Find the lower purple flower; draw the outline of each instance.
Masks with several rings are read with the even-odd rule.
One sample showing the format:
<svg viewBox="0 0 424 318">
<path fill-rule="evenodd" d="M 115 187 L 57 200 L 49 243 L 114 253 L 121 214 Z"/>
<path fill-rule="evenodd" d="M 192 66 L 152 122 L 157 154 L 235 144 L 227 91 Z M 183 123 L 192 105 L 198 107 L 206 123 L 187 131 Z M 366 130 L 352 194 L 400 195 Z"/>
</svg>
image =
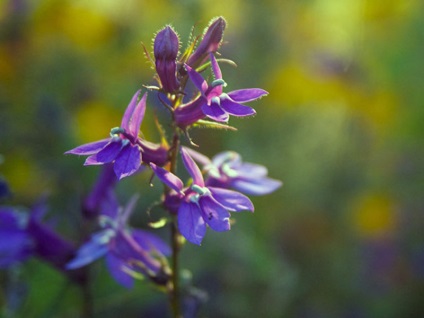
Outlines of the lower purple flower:
<svg viewBox="0 0 424 318">
<path fill-rule="evenodd" d="M 120 284 L 125 287 L 130 288 L 134 284 L 134 272 L 140 272 L 148 277 L 153 277 L 159 274 L 162 269 L 164 256 L 169 255 L 170 251 L 169 247 L 161 240 L 155 236 L 147 232 L 140 230 L 130 229 L 127 225 L 127 220 L 135 204 L 136 198 L 133 198 L 122 213 L 119 213 L 115 204 L 110 204 L 111 210 L 104 206 L 100 220 L 103 230 L 93 234 L 89 240 L 81 246 L 77 253 L 76 257 L 67 264 L 66 268 L 71 270 L 79 268 L 88 264 L 102 257 L 106 257 L 106 263 L 111 276 Z"/>
<path fill-rule="evenodd" d="M 206 233 L 207 225 L 214 230 L 220 232 L 230 230 L 230 212 L 235 212 L 247 210 L 253 212 L 254 208 L 252 203 L 248 197 L 238 192 L 221 188 L 206 186 L 201 173 L 198 167 L 186 150 L 182 147 L 181 152 L 184 165 L 194 181 L 189 188 L 183 188 L 183 183 L 177 176 L 153 164 L 151 166 L 155 173 L 161 181 L 174 190 L 181 199 L 181 203 L 178 209 L 178 225 L 181 233 L 189 242 L 200 245 Z"/>
</svg>

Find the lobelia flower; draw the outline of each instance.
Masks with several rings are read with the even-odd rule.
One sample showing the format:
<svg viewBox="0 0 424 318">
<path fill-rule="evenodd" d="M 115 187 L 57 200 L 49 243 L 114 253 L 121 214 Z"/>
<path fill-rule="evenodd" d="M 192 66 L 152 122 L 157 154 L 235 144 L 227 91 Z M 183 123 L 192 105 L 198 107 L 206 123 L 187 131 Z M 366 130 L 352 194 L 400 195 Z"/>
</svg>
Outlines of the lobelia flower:
<svg viewBox="0 0 424 318">
<path fill-rule="evenodd" d="M 119 180 L 135 173 L 139 170 L 142 162 L 148 163 L 152 161 L 159 165 L 164 165 L 167 160 L 167 150 L 160 146 L 145 141 L 138 137 L 138 133 L 145 113 L 147 93 L 144 94 L 137 104 L 137 100 L 142 90 L 140 90 L 135 93 L 124 114 L 120 127 L 112 128 L 110 134 L 110 138 L 82 145 L 66 152 L 64 154 L 84 155 L 88 155 L 84 165 L 101 165 L 113 162 L 114 166 L 114 171 Z"/>
<path fill-rule="evenodd" d="M 0 207 L 0 268 L 7 268 L 16 264 L 23 262 L 33 255 L 33 249 L 34 243 L 30 234 L 26 230 L 29 219 L 28 215 L 12 207 Z"/>
<path fill-rule="evenodd" d="M 207 58 L 209 53 L 213 53 L 217 51 L 222 43 L 223 35 L 226 26 L 226 22 L 223 17 L 219 17 L 213 20 L 212 20 L 210 24 L 206 29 L 203 36 L 201 41 L 193 53 L 187 60 L 187 64 L 194 68 L 196 68 L 204 62 Z"/>
<path fill-rule="evenodd" d="M 8 267 L 20 262 L 27 260 L 30 256 L 35 256 L 60 270 L 64 270 L 65 264 L 74 256 L 76 251 L 73 245 L 54 231 L 48 226 L 42 223 L 42 218 L 47 211 L 45 202 L 42 200 L 32 208 L 30 214 L 26 214 L 13 207 L 4 207 L 0 208 L 0 267 Z M 71 279 L 78 280 L 85 279 L 81 276 L 81 272 L 74 275 L 69 275 Z"/>
<path fill-rule="evenodd" d="M 179 82 L 176 76 L 176 66 L 177 68 L 176 59 L 178 54 L 179 46 L 179 42 L 178 37 L 175 31 L 170 26 L 166 26 L 165 28 L 158 32 L 155 38 L 154 43 L 154 51 L 156 71 L 160 79 L 161 84 L 162 88 L 165 92 L 171 93 L 175 91 L 179 88 Z"/>
<path fill-rule="evenodd" d="M 191 80 L 201 93 L 202 95 L 200 106 L 204 114 L 210 118 L 219 122 L 227 122 L 230 115 L 241 117 L 253 115 L 257 112 L 252 108 L 241 104 L 256 100 L 269 93 L 262 89 L 257 88 L 243 89 L 233 91 L 228 93 L 224 93 L 222 88 L 226 86 L 225 82 L 222 78 L 222 74 L 218 64 L 213 54 L 210 52 L 210 59 L 215 79 L 209 86 L 205 79 L 201 75 L 188 65 L 185 65 L 186 69 Z"/>
<path fill-rule="evenodd" d="M 253 212 L 254 208 L 252 203 L 248 197 L 236 191 L 214 187 L 206 186 L 201 172 L 196 164 L 186 150 L 182 147 L 181 155 L 186 168 L 193 180 L 192 184 L 187 188 L 183 189 L 183 182 L 176 176 L 170 172 L 151 163 L 151 167 L 157 176 L 162 182 L 175 191 L 181 201 L 178 210 L 178 225 L 181 233 L 189 242 L 200 245 L 206 232 L 206 225 L 219 232 L 230 230 L 230 215 L 229 211 L 236 212 L 246 210 Z"/>
<path fill-rule="evenodd" d="M 208 174 L 205 184 L 209 186 L 227 188 L 231 188 L 248 195 L 264 195 L 272 192 L 282 186 L 282 182 L 278 180 L 272 179 L 267 177 L 268 172 L 266 167 L 257 164 L 244 162 L 239 154 L 233 151 L 228 151 L 222 152 L 214 156 L 212 160 L 192 149 L 186 148 L 194 160 L 200 163 Z"/>
<path fill-rule="evenodd" d="M 148 277 L 153 278 L 161 273 L 163 266 L 163 257 L 170 254 L 170 249 L 163 241 L 154 235 L 142 230 L 130 229 L 127 224 L 127 222 L 134 208 L 137 198 L 133 197 L 127 205 L 124 210 L 120 209 L 114 197 L 107 197 L 102 206 L 102 212 L 99 220 L 102 230 L 93 234 L 88 242 L 84 243 L 77 252 L 76 257 L 67 264 L 66 269 L 76 269 L 86 265 L 104 256 L 111 276 L 121 285 L 128 288 L 132 287 L 134 280 L 133 272 L 140 272 Z"/>
</svg>

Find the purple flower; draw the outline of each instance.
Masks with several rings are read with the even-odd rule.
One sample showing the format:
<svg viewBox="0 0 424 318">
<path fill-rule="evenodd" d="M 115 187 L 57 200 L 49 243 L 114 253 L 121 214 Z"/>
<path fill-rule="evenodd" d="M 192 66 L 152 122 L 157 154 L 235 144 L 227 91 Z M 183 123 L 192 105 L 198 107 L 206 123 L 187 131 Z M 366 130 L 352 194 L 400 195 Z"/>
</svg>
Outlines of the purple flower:
<svg viewBox="0 0 424 318">
<path fill-rule="evenodd" d="M 188 65 L 185 66 L 189 76 L 193 83 L 200 91 L 202 95 L 202 102 L 200 107 L 205 115 L 214 120 L 221 122 L 227 122 L 230 115 L 241 117 L 252 115 L 256 113 L 253 108 L 243 105 L 242 103 L 254 101 L 269 93 L 259 88 L 243 89 L 230 92 L 228 94 L 223 92 L 223 88 L 227 85 L 222 78 L 222 74 L 218 64 L 213 54 L 211 52 L 210 56 L 213 72 L 215 76 L 215 80 L 209 85 L 201 75 Z"/>
<path fill-rule="evenodd" d="M 195 50 L 192 55 L 188 58 L 187 64 L 194 68 L 202 64 L 207 57 L 209 53 L 213 53 L 217 51 L 221 44 L 223 38 L 223 34 L 226 26 L 226 22 L 223 17 L 219 17 L 213 20 L 212 20 L 210 24 L 206 29 L 200 43 Z"/>
<path fill-rule="evenodd" d="M 114 166 L 114 171 L 119 180 L 135 173 L 139 170 L 142 162 L 142 152 L 144 162 L 148 163 L 152 160 L 159 165 L 163 165 L 167 160 L 167 150 L 160 146 L 153 147 L 151 143 L 146 142 L 137 136 L 145 113 L 147 93 L 143 95 L 139 102 L 136 102 L 141 91 L 139 89 L 133 97 L 126 110 L 122 120 L 121 127 L 113 128 L 110 133 L 110 138 L 82 145 L 66 152 L 64 154 L 88 155 L 84 165 L 100 165 L 113 162 Z"/>
<path fill-rule="evenodd" d="M 248 197 L 236 191 L 214 187 L 206 186 L 201 172 L 196 164 L 186 150 L 182 147 L 181 152 L 183 162 L 193 181 L 190 187 L 183 189 L 183 182 L 176 176 L 170 172 L 153 164 L 151 166 L 155 173 L 161 181 L 174 190 L 181 199 L 180 205 L 178 209 L 178 225 L 181 233 L 189 242 L 200 245 L 203 238 L 206 232 L 206 225 L 219 232 L 230 230 L 230 215 L 229 211 L 236 212 L 246 210 L 253 212 L 254 208 L 252 203 Z"/>
<path fill-rule="evenodd" d="M 28 215 L 12 207 L 0 207 L 0 268 L 6 268 L 24 261 L 32 256 L 34 243 L 30 234 L 26 230 L 29 219 Z"/>
<path fill-rule="evenodd" d="M 67 264 L 67 269 L 75 269 L 86 265 L 104 256 L 110 273 L 117 282 L 125 287 L 130 288 L 134 282 L 134 276 L 130 273 L 140 272 L 149 277 L 153 277 L 159 274 L 163 266 L 161 260 L 164 256 L 170 253 L 169 247 L 161 240 L 155 236 L 145 231 L 132 229 L 127 226 L 127 221 L 135 205 L 137 197 L 133 198 L 122 212 L 119 208 L 116 201 L 112 199 L 106 204 L 103 205 L 103 210 L 100 219 L 100 223 L 102 230 L 93 234 L 88 242 L 84 243 L 78 251 L 76 257 Z"/>
<path fill-rule="evenodd" d="M 257 164 L 242 162 L 241 157 L 239 154 L 233 151 L 228 151 L 222 152 L 214 156 L 211 160 L 207 157 L 191 149 L 187 148 L 187 150 L 193 158 L 193 159 L 202 164 L 204 170 L 208 173 L 208 177 L 206 180 L 206 184 L 210 186 L 226 188 L 231 188 L 248 195 L 264 195 L 272 192 L 282 186 L 282 182 L 278 180 L 272 179 L 267 177 L 268 172 L 266 167 Z"/>
<path fill-rule="evenodd" d="M 46 212 L 46 205 L 43 199 L 31 209 L 31 213 L 27 214 L 12 207 L 0 207 L 0 268 L 12 266 L 16 263 L 25 261 L 31 256 L 36 256 L 42 260 L 47 262 L 58 269 L 63 270 L 66 263 L 73 257 L 75 250 L 72 244 L 64 239 L 49 227 L 40 221 Z M 72 279 L 79 279 L 79 276 L 71 275 Z"/>
<path fill-rule="evenodd" d="M 162 87 L 165 92 L 171 93 L 175 91 L 179 88 L 179 82 L 176 76 L 176 60 L 178 53 L 179 47 L 179 43 L 178 36 L 174 30 L 170 26 L 166 26 L 165 28 L 158 32 L 155 38 L 154 43 L 154 50 L 155 62 L 156 70 L 161 82 Z"/>
</svg>

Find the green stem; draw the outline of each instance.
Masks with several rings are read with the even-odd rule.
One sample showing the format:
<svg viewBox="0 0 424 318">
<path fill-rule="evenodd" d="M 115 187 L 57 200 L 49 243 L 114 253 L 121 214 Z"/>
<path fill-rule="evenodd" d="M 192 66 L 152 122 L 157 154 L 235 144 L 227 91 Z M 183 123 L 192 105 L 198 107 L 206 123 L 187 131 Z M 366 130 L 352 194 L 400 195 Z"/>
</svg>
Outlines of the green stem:
<svg viewBox="0 0 424 318">
<path fill-rule="evenodd" d="M 174 318 L 178 318 L 182 317 L 180 311 L 180 300 L 179 277 L 179 257 L 180 243 L 180 236 L 177 225 L 177 217 L 173 214 L 171 226 L 172 254 L 172 284 L 170 292 L 170 298 L 171 306 Z M 170 172 L 175 174 L 176 170 L 178 153 L 179 149 L 180 140 L 179 135 L 176 129 L 175 129 L 172 143 L 170 161 Z"/>
</svg>

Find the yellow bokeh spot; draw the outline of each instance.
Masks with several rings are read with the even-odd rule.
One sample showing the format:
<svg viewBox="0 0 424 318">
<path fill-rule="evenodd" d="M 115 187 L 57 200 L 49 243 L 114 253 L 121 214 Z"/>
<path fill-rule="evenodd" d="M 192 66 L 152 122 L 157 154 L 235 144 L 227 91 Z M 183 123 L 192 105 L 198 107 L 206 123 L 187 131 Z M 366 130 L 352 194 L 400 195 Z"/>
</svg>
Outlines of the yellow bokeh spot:
<svg viewBox="0 0 424 318">
<path fill-rule="evenodd" d="M 353 214 L 353 224 L 359 234 L 363 236 L 369 237 L 382 236 L 390 234 L 395 230 L 396 222 L 396 215 L 393 202 L 388 196 L 378 195 L 374 195 L 366 196 L 360 199 Z"/>
<path fill-rule="evenodd" d="M 89 101 L 84 103 L 76 114 L 75 131 L 80 142 L 84 143 L 98 140 L 108 138 L 111 128 L 120 126 L 121 122 L 121 114 L 102 102 L 98 101 Z"/>
</svg>

